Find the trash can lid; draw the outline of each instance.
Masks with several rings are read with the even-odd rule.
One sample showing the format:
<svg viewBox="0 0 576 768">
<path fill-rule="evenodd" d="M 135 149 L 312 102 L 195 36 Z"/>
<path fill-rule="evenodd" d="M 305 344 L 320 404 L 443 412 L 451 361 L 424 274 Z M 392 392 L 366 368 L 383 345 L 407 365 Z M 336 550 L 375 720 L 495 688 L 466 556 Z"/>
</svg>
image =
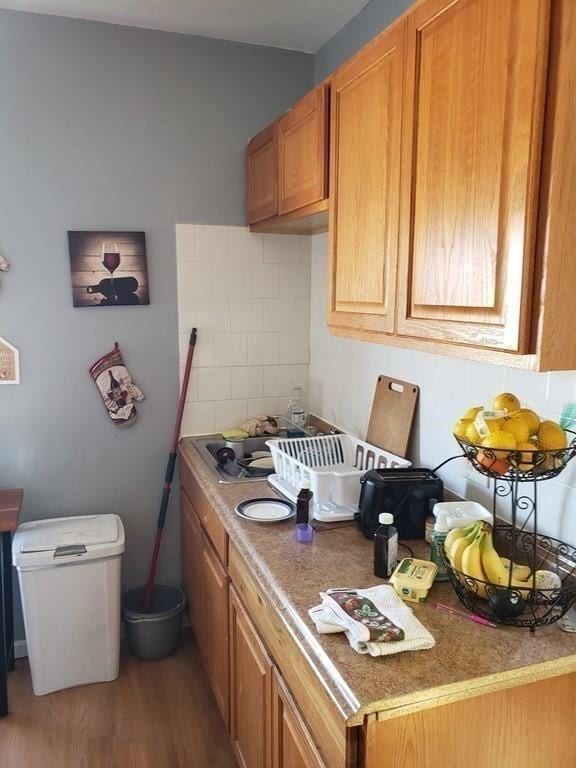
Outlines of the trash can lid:
<svg viewBox="0 0 576 768">
<path fill-rule="evenodd" d="M 123 527 L 119 517 L 113 514 L 102 515 L 80 516 L 64 518 L 46 519 L 25 523 L 19 526 L 14 537 L 14 553 L 23 554 L 29 553 L 54 552 L 62 548 L 78 546 L 88 549 L 116 543 L 123 539 Z"/>
</svg>

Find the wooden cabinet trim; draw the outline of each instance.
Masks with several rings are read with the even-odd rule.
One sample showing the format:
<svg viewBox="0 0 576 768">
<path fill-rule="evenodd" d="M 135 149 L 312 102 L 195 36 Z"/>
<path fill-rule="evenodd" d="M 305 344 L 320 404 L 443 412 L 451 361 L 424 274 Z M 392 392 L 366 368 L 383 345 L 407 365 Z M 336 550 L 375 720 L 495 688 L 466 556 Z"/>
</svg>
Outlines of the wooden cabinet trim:
<svg viewBox="0 0 576 768">
<path fill-rule="evenodd" d="M 292 212 L 325 199 L 328 193 L 328 119 L 329 89 L 327 85 L 321 85 L 308 93 L 293 106 L 278 122 L 278 216 Z M 312 135 L 303 148 L 301 140 L 290 152 L 288 146 L 289 140 L 307 128 Z M 309 173 L 308 183 L 303 187 L 302 171 Z M 290 180 L 296 178 L 293 189 L 289 188 Z"/>
<path fill-rule="evenodd" d="M 331 768 L 343 768 L 346 764 L 346 720 L 324 687 L 295 641 L 290 635 L 277 613 L 255 581 L 242 557 L 231 542 L 229 557 L 229 572 L 232 583 L 248 612 L 274 662 L 298 703 L 313 738 L 327 766 Z"/>
<path fill-rule="evenodd" d="M 276 215 L 278 211 L 278 122 L 274 123 L 264 129 L 250 141 L 246 148 L 245 156 L 246 160 L 246 218 L 249 225 Z"/>
<path fill-rule="evenodd" d="M 207 534 L 222 563 L 226 565 L 227 561 L 228 539 L 226 531 L 217 514 L 201 489 L 185 457 L 182 455 L 179 463 L 181 479 L 181 484 L 185 490 L 192 505 L 199 517 L 203 527 Z"/>
<path fill-rule="evenodd" d="M 284 731 L 283 725 L 284 721 L 294 743 L 294 747 L 301 761 L 301 768 L 326 768 L 324 763 L 310 735 L 294 701 L 278 672 L 274 669 L 272 684 L 272 768 L 298 768 L 284 760 Z"/>
<path fill-rule="evenodd" d="M 402 97 L 405 33 L 403 24 L 394 24 L 339 69 L 332 79 L 331 94 L 330 181 L 331 188 L 329 242 L 328 324 L 393 334 L 395 328 L 396 278 L 396 257 L 398 246 Z M 356 124 L 359 114 L 368 115 L 372 119 Z"/>
<path fill-rule="evenodd" d="M 407 16 L 407 38 L 406 93 L 404 101 L 404 136 L 402 156 L 402 206 L 400 236 L 398 331 L 399 335 L 527 353 L 531 351 L 530 318 L 539 176 L 549 31 L 549 2 L 493 5 L 486 0 L 427 0 Z M 418 237 L 442 238 L 443 250 L 436 249 L 433 240 L 424 247 L 414 242 L 420 221 L 416 219 L 418 200 L 429 200 L 431 212 L 438 201 L 446 201 L 444 209 L 462 229 L 466 214 L 450 208 L 452 190 L 443 188 L 437 196 L 424 189 L 418 199 L 418 188 L 428 169 L 417 158 L 419 133 L 423 132 L 422 146 L 430 148 L 428 166 L 433 169 L 438 146 L 427 133 L 426 114 L 420 115 L 420 86 L 425 97 L 427 81 L 422 74 L 423 60 L 419 45 L 423 45 L 431 25 L 445 31 L 446 16 L 450 22 L 461 12 L 473 12 L 480 14 L 507 8 L 512 15 L 508 28 L 513 40 L 500 40 L 500 57 L 510 72 L 509 81 L 515 87 L 507 90 L 502 105 L 480 110 L 494 124 L 500 108 L 504 129 L 502 148 L 484 145 L 481 169 L 494 174 L 493 158 L 502 157 L 501 175 L 493 182 L 500 184 L 498 206 L 492 204 L 489 190 L 481 189 L 474 198 L 476 205 L 492 206 L 492 217 L 496 216 L 498 229 L 494 255 L 496 273 L 482 277 L 485 261 L 478 265 L 478 281 L 470 263 L 466 279 L 451 281 L 461 293 L 465 287 L 476 292 L 469 306 L 447 305 L 449 288 L 439 267 L 429 274 L 414 261 L 440 252 L 445 263 L 449 264 L 450 222 L 433 212 L 433 229 L 423 228 Z M 469 152 L 465 135 L 450 138 L 462 147 L 461 153 Z M 435 279 L 446 294 L 432 297 Z M 483 145 L 476 136 L 473 141 L 478 157 Z M 473 222 L 464 232 L 471 238 L 476 232 Z M 498 25 L 490 22 L 490 31 L 500 35 Z M 457 70 L 451 69 L 450 77 L 455 81 Z M 436 113 L 445 107 L 437 103 Z M 443 234 L 438 221 L 447 229 Z M 436 123 L 443 124 L 437 113 Z M 488 52 L 483 61 L 491 60 Z M 456 156 L 453 147 L 449 156 Z"/>
<path fill-rule="evenodd" d="M 272 662 L 249 617 L 232 585 L 229 589 L 230 663 L 230 733 L 234 751 L 241 768 L 267 768 L 271 762 L 271 710 L 272 688 Z M 240 711 L 242 701 L 241 696 L 248 694 L 241 687 L 240 675 L 243 670 L 239 668 L 239 660 L 237 656 L 240 640 L 245 643 L 252 659 L 259 671 L 262 687 L 263 711 L 259 712 L 254 708 Z M 247 718 L 251 725 L 255 725 L 257 730 L 256 739 L 261 739 L 260 743 L 244 745 L 240 741 L 243 735 L 241 726 L 242 718 Z M 247 747 L 254 749 L 261 759 L 256 766 L 246 761 L 244 753 Z M 257 702 L 252 701 L 253 708 Z M 262 721 L 258 720 L 261 715 Z"/>
<path fill-rule="evenodd" d="M 201 621 L 200 638 L 201 652 L 219 710 L 227 727 L 229 722 L 229 653 L 228 576 L 221 563 L 207 536 L 203 533 L 202 537 L 203 577 L 203 605 Z"/>
<path fill-rule="evenodd" d="M 443 704 L 400 717 L 382 720 L 375 715 L 367 715 L 365 727 L 365 768 L 382 768 L 382 754 L 387 754 L 386 768 L 403 768 L 407 765 L 422 766 L 452 766 L 469 765 L 475 768 L 491 768 L 495 765 L 518 765 L 535 766 L 564 764 L 567 755 L 576 754 L 576 732 L 573 726 L 573 713 L 576 708 L 576 673 L 517 687 L 485 694 L 461 701 Z M 510 723 L 510 713 L 514 713 L 515 726 Z"/>
<path fill-rule="evenodd" d="M 186 609 L 192 626 L 198 640 L 202 625 L 201 616 L 202 586 L 202 566 L 201 562 L 202 550 L 202 530 L 200 520 L 184 488 L 181 486 L 181 559 L 182 583 L 187 599 Z"/>
</svg>

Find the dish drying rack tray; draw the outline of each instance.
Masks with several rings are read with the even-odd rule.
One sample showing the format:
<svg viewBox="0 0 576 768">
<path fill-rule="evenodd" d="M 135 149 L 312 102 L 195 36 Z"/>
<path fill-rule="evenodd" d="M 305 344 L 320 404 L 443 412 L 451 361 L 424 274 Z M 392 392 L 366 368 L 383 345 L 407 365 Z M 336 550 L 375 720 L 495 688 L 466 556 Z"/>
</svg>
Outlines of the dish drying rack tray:
<svg viewBox="0 0 576 768">
<path fill-rule="evenodd" d="M 351 520 L 358 509 L 361 486 L 360 479 L 365 472 L 371 469 L 409 467 L 411 462 L 347 434 L 337 434 L 317 437 L 281 439 L 267 441 L 273 458 L 275 474 L 268 476 L 269 483 L 294 502 L 304 481 L 308 479 L 313 495 L 313 518 L 325 522 L 330 521 Z"/>
</svg>

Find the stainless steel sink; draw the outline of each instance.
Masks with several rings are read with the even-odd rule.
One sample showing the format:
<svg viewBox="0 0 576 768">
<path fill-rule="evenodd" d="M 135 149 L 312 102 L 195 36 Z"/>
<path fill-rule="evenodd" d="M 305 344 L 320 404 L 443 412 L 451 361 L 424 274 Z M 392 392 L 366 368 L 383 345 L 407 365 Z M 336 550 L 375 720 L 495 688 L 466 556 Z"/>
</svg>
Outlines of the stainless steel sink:
<svg viewBox="0 0 576 768">
<path fill-rule="evenodd" d="M 256 477 L 249 474 L 246 470 L 242 469 L 238 475 L 232 475 L 228 473 L 217 463 L 216 456 L 217 451 L 227 445 L 221 435 L 216 434 L 214 435 L 192 438 L 194 444 L 200 455 L 219 483 L 232 483 L 261 482 L 266 480 L 266 476 L 262 477 Z M 269 450 L 265 443 L 274 437 L 267 435 L 261 437 L 247 438 L 244 443 L 245 454 L 250 454 L 256 451 L 265 451 Z"/>
</svg>

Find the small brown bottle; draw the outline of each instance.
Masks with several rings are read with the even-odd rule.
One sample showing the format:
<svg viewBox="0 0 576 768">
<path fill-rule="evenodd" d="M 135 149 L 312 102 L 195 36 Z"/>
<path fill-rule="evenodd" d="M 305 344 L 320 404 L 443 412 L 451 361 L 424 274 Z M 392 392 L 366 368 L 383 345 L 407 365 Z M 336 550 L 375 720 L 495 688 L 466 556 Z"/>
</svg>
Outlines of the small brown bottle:
<svg viewBox="0 0 576 768">
<path fill-rule="evenodd" d="M 311 543 L 314 535 L 314 530 L 309 522 L 309 510 L 313 495 L 310 489 L 310 481 L 305 478 L 302 482 L 301 489 L 298 495 L 296 503 L 296 534 L 297 540 L 301 543 Z"/>
<path fill-rule="evenodd" d="M 381 513 L 379 516 L 379 526 L 374 535 L 374 574 L 381 578 L 389 578 L 395 570 L 397 563 L 398 539 L 398 534 L 397 529 L 393 526 L 394 520 L 393 515 L 389 513 Z"/>
</svg>

